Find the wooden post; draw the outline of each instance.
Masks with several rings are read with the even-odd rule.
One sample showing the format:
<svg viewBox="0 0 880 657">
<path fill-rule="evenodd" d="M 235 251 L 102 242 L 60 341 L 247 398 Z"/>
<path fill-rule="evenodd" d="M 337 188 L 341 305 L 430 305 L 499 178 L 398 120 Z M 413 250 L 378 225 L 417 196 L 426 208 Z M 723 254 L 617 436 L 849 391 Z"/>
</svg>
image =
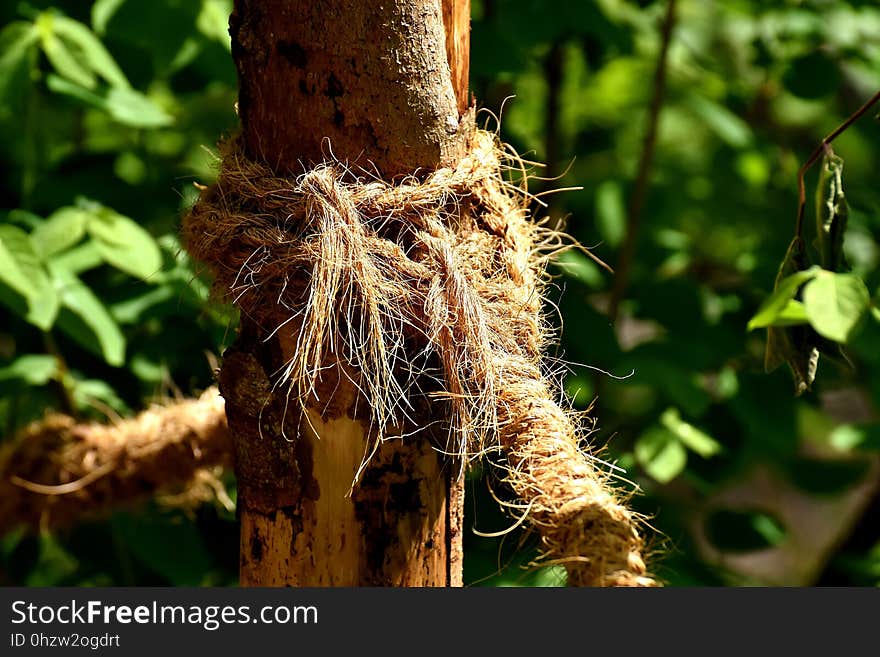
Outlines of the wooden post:
<svg viewBox="0 0 880 657">
<path fill-rule="evenodd" d="M 343 376 L 326 377 L 320 407 L 299 418 L 282 387 L 274 389 L 275 375 L 295 350 L 290 337 L 281 333 L 267 340 L 272 327 L 260 326 L 243 315 L 238 340 L 225 354 L 219 382 L 235 444 L 241 527 L 241 585 L 298 586 L 461 586 L 462 483 L 459 466 L 442 457 L 425 439 L 388 441 L 379 449 L 353 491 L 350 485 L 369 445 L 369 435 L 355 411 L 356 392 Z M 472 123 L 467 117 L 469 0 L 387 0 L 381 4 L 355 0 L 236 0 L 230 23 L 234 58 L 239 72 L 239 113 L 248 156 L 263 160 L 281 174 L 302 172 L 303 168 L 331 157 L 375 168 L 385 179 L 454 164 L 467 150 Z"/>
</svg>

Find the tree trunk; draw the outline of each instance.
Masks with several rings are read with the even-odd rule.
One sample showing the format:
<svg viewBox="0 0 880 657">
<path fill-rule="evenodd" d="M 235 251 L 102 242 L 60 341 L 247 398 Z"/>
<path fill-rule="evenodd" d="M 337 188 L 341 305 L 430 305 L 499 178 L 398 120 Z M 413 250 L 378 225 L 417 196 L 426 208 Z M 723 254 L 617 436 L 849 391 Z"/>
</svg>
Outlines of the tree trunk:
<svg viewBox="0 0 880 657">
<path fill-rule="evenodd" d="M 235 445 L 241 532 L 241 585 L 347 586 L 370 585 L 415 586 L 461 586 L 461 536 L 463 485 L 460 466 L 444 458 L 424 439 L 386 441 L 372 458 L 356 487 L 352 481 L 370 445 L 367 429 L 354 415 L 356 392 L 343 376 L 327 382 L 321 408 L 296 418 L 283 386 L 273 390 L 274 377 L 296 348 L 283 332 L 266 341 L 266 330 L 243 316 L 237 341 L 226 353 L 219 380 Z M 467 149 L 472 123 L 467 112 L 469 0 L 388 0 L 380 4 L 355 0 L 236 0 L 230 28 L 240 87 L 238 107 L 246 151 L 283 174 L 300 174 L 305 166 L 333 158 L 378 171 L 384 179 L 455 164 Z"/>
</svg>

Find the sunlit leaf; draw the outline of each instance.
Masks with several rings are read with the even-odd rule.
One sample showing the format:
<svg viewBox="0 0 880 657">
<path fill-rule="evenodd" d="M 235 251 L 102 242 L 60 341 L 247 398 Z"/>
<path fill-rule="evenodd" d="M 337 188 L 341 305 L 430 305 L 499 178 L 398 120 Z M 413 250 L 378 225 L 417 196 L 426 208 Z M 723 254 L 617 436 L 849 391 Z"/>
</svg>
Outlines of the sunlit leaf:
<svg viewBox="0 0 880 657">
<path fill-rule="evenodd" d="M 108 208 L 91 202 L 87 202 L 83 205 L 88 209 L 91 215 L 87 228 L 104 260 L 118 269 L 136 277 L 147 280 L 161 269 L 162 259 L 160 250 L 154 238 L 135 221 Z"/>
<path fill-rule="evenodd" d="M 32 246 L 28 234 L 13 225 L 1 225 L 0 230 L 0 280 L 24 297 L 28 308 L 26 319 L 33 324 L 44 330 L 51 327 L 57 315 L 59 307 L 59 299 L 39 258 Z"/>
<path fill-rule="evenodd" d="M 860 277 L 852 274 L 842 274 L 823 271 L 805 286 L 803 294 L 804 304 L 810 323 L 819 335 L 835 342 L 846 343 L 868 309 L 870 302 L 870 296 L 864 283 Z"/>
<path fill-rule="evenodd" d="M 94 33 L 81 23 L 65 16 L 58 15 L 53 17 L 53 28 L 55 33 L 72 48 L 76 47 L 81 54 L 82 59 L 92 72 L 100 76 L 113 86 L 124 88 L 130 87 L 128 80 L 111 55 Z"/>
<path fill-rule="evenodd" d="M 747 326 L 748 330 L 763 328 L 775 325 L 778 318 L 784 314 L 790 314 L 797 311 L 788 305 L 794 298 L 801 286 L 815 277 L 819 271 L 819 267 L 813 267 L 807 270 L 797 272 L 780 281 L 775 290 L 762 304 L 757 312 L 750 320 Z"/>
<path fill-rule="evenodd" d="M 145 128 L 156 128 L 171 125 L 175 119 L 145 95 L 133 89 L 116 87 L 109 90 L 106 97 L 106 107 L 111 116 L 120 122 L 131 126 Z"/>
<path fill-rule="evenodd" d="M 107 26 L 112 17 L 119 8 L 127 0 L 95 0 L 91 10 L 91 18 L 92 26 L 96 33 L 103 36 L 106 32 Z"/>
<path fill-rule="evenodd" d="M 596 217 L 597 225 L 605 241 L 610 247 L 617 247 L 622 241 L 625 233 L 626 223 L 626 211 L 622 188 L 619 182 L 611 180 L 605 181 L 598 185 L 595 192 L 596 196 Z"/>
<path fill-rule="evenodd" d="M 35 250 L 43 259 L 61 252 L 78 243 L 85 234 L 86 225 L 89 218 L 88 214 L 78 207 L 66 206 L 57 210 L 32 231 L 30 239 Z"/>
<path fill-rule="evenodd" d="M 75 275 L 50 262 L 49 270 L 63 306 L 73 316 L 68 316 L 64 313 L 59 315 L 58 326 L 83 346 L 90 349 L 97 347 L 99 352 L 110 365 L 121 366 L 125 358 L 125 340 L 118 326 L 100 299 Z"/>
<path fill-rule="evenodd" d="M 779 327 L 799 325 L 808 323 L 808 319 L 805 308 L 802 302 L 791 299 L 779 313 L 772 324 Z"/>
<path fill-rule="evenodd" d="M 67 383 L 72 392 L 73 399 L 78 408 L 85 410 L 94 409 L 97 401 L 121 414 L 131 411 L 111 385 L 104 381 L 96 379 L 80 379 L 71 377 Z"/>
<path fill-rule="evenodd" d="M 685 448 L 674 434 L 666 428 L 660 427 L 654 427 L 649 429 L 637 439 L 634 450 L 636 458 L 649 475 L 661 483 L 667 483 L 679 475 L 685 468 L 687 461 L 687 453 Z"/>
<path fill-rule="evenodd" d="M 201 9 L 196 22 L 196 26 L 200 33 L 206 37 L 220 42 L 227 50 L 231 50 L 231 41 L 229 33 L 229 19 L 232 9 L 232 0 L 203 0 Z"/>
<path fill-rule="evenodd" d="M 0 281 L 23 296 L 28 297 L 31 293 L 31 288 L 30 283 L 20 266 L 16 257 L 11 249 L 14 248 L 14 237 L 10 238 L 9 233 L 9 229 L 18 230 L 10 226 L 5 226 L 3 231 L 0 234 Z"/>
<path fill-rule="evenodd" d="M 89 240 L 82 244 L 57 255 L 52 258 L 52 262 L 62 268 L 74 274 L 78 275 L 85 271 L 99 266 L 104 263 L 102 256 L 96 245 L 93 241 Z"/>
<path fill-rule="evenodd" d="M 753 135 L 748 123 L 721 104 L 699 95 L 693 94 L 688 99 L 688 105 L 707 126 L 722 140 L 732 147 L 737 148 L 744 148 L 752 142 Z"/>
<path fill-rule="evenodd" d="M 7 365 L 0 367 L 0 382 L 11 381 L 20 381 L 29 385 L 36 386 L 43 385 L 59 375 L 59 360 L 54 356 L 46 354 L 28 354 L 19 357 Z"/>
<path fill-rule="evenodd" d="M 173 118 L 146 96 L 136 90 L 116 87 L 93 92 L 58 76 L 49 74 L 46 79 L 47 87 L 52 91 L 73 98 L 87 105 L 103 111 L 120 123 L 134 127 L 145 128 L 156 128 L 173 124 Z"/>
<path fill-rule="evenodd" d="M 704 458 L 708 458 L 720 452 L 722 446 L 708 434 L 682 419 L 679 410 L 671 407 L 662 414 L 660 420 L 662 425 L 676 436 L 681 443 Z"/>
<path fill-rule="evenodd" d="M 830 434 L 828 438 L 829 444 L 838 449 L 844 451 L 858 450 L 863 451 L 880 451 L 880 422 L 861 424 L 842 424 L 836 427 Z"/>
<path fill-rule="evenodd" d="M 563 271 L 565 275 L 582 283 L 592 288 L 599 288 L 603 285 L 604 279 L 599 266 L 592 260 L 582 253 L 573 249 L 569 249 L 557 255 L 554 259 L 553 263 Z"/>
<path fill-rule="evenodd" d="M 123 301 L 113 305 L 110 310 L 115 319 L 122 324 L 132 324 L 140 321 L 143 315 L 158 304 L 167 302 L 178 297 L 179 294 L 172 285 L 165 284 L 155 287 L 142 294 L 128 298 Z"/>
<path fill-rule="evenodd" d="M 89 90 L 95 89 L 97 85 L 97 77 L 87 64 L 70 48 L 68 43 L 61 39 L 54 31 L 53 17 L 45 14 L 41 17 L 40 24 L 41 29 L 40 33 L 42 49 L 53 68 L 59 75 L 74 84 Z"/>
</svg>

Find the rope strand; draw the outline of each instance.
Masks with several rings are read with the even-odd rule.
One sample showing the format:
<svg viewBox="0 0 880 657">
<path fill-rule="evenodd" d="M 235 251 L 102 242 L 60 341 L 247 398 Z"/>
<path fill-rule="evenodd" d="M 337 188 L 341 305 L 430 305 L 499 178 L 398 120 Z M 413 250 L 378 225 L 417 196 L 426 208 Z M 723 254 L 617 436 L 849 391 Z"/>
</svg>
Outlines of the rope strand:
<svg viewBox="0 0 880 657">
<path fill-rule="evenodd" d="M 246 160 L 234 140 L 223 146 L 219 180 L 202 197 L 184 222 L 184 241 L 192 256 L 212 268 L 217 290 L 265 328 L 266 335 L 287 330 L 298 350 L 282 372 L 283 382 L 305 410 L 313 402 L 324 371 L 341 364 L 368 403 L 372 432 L 382 441 L 402 425 L 426 420 L 411 416 L 410 397 L 421 394 L 442 402 L 449 435 L 447 449 L 466 463 L 499 446 L 508 458 L 505 480 L 530 509 L 529 522 L 542 535 L 546 561 L 566 564 L 572 585 L 654 585 L 642 560 L 638 518 L 619 503 L 617 490 L 578 445 L 580 429 L 575 417 L 555 402 L 560 390 L 544 376 L 542 354 L 548 334 L 541 308 L 546 262 L 569 238 L 528 219 L 529 194 L 504 180 L 504 156 L 493 135 L 479 131 L 470 152 L 454 169 L 440 169 L 421 181 L 411 176 L 396 185 L 360 178 L 339 162 L 320 165 L 296 179 L 277 178 L 265 166 Z"/>
</svg>

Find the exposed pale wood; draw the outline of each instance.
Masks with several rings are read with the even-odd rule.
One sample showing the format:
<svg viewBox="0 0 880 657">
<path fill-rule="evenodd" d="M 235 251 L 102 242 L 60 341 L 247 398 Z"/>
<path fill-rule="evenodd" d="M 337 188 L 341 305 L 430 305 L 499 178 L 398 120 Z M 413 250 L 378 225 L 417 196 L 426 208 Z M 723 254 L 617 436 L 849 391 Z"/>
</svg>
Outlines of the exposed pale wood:
<svg viewBox="0 0 880 657">
<path fill-rule="evenodd" d="M 451 73 L 451 77 L 459 114 L 464 116 L 470 104 L 469 95 L 470 30 L 470 18 L 471 4 L 470 0 L 444 0 L 442 4 L 443 20 L 446 35 L 446 51 Z"/>
</svg>

